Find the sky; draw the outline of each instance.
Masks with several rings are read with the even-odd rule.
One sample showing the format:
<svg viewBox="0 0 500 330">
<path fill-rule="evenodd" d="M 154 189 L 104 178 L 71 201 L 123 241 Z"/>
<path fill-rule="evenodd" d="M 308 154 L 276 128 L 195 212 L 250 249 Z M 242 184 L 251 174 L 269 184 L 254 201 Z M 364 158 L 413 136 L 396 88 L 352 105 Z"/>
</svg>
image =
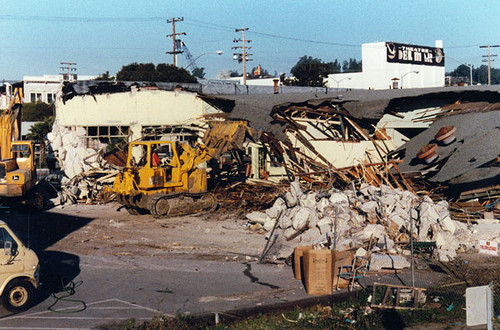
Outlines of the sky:
<svg viewBox="0 0 500 330">
<path fill-rule="evenodd" d="M 74 62 L 79 75 L 98 75 L 108 71 L 113 76 L 125 65 L 132 63 L 172 63 L 172 56 L 165 53 L 172 50 L 172 39 L 166 36 L 172 33 L 172 24 L 166 23 L 169 18 L 184 18 L 176 26 L 176 32 L 186 32 L 180 38 L 187 46 L 198 66 L 205 68 L 206 78 L 215 78 L 218 72 L 229 70 L 242 72 L 242 65 L 233 59 L 234 48 L 234 40 L 243 36 L 234 29 L 248 28 L 245 38 L 249 41 L 252 62 L 247 62 L 247 72 L 259 64 L 270 73 L 288 73 L 301 57 L 305 55 L 327 62 L 337 60 L 341 62 L 350 58 L 361 60 L 361 43 L 389 41 L 434 47 L 436 40 L 443 40 L 447 73 L 462 63 L 480 66 L 488 50 L 478 46 L 500 44 L 500 1 L 469 1 L 346 0 L 302 1 L 287 0 L 203 0 L 147 0 L 143 1 L 115 0 L 40 0 L 24 1 L 0 0 L 0 80 L 21 80 L 25 75 L 61 74 L 61 62 Z M 178 66 L 187 66 L 190 62 L 181 54 L 177 57 Z M 500 48 L 491 48 L 492 54 L 500 54 Z M 500 57 L 491 66 L 500 68 Z M 215 54 L 220 50 L 222 55 Z"/>
</svg>

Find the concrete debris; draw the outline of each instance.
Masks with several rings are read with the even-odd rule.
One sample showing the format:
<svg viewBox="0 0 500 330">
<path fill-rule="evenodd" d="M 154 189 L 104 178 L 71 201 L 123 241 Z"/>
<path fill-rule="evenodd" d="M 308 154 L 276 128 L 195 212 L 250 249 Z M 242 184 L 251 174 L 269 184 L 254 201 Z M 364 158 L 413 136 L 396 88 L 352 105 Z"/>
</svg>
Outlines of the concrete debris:
<svg viewBox="0 0 500 330">
<path fill-rule="evenodd" d="M 478 238 L 489 239 L 500 238 L 500 230 L 494 231 L 478 225 L 469 226 L 459 221 L 452 220 L 446 200 L 435 203 L 427 196 L 420 197 L 409 191 L 405 191 L 385 185 L 378 187 L 363 185 L 357 190 L 349 189 L 342 191 L 333 189 L 326 193 L 307 193 L 301 190 L 299 184 L 294 182 L 291 189 L 286 195 L 285 200 L 278 198 L 273 206 L 264 213 L 268 216 L 272 216 L 277 222 L 274 234 L 282 237 L 294 246 L 315 244 L 320 243 L 338 251 L 356 248 L 364 248 L 369 254 L 375 252 L 401 256 L 382 257 L 388 258 L 402 267 L 408 264 L 399 259 L 408 255 L 410 231 L 413 223 L 413 242 L 436 242 L 435 254 L 442 261 L 448 261 L 456 257 L 457 251 L 466 251 L 474 248 Z M 265 256 L 270 261 L 279 262 L 278 254 Z M 382 264 L 388 261 L 377 261 Z"/>
<path fill-rule="evenodd" d="M 85 146 L 90 142 L 85 143 L 84 136 L 88 135 L 85 129 L 81 127 L 74 127 L 73 129 L 61 128 L 55 123 L 52 130 L 47 136 L 49 153 L 48 158 L 56 159 L 63 174 L 61 181 L 61 190 L 59 196 L 59 202 L 62 206 L 67 203 L 75 203 L 79 200 L 84 199 L 88 203 L 102 200 L 103 185 L 112 183 L 118 171 L 112 168 L 102 157 L 102 153 L 107 145 L 98 140 L 92 141 L 93 147 L 100 151 Z"/>
<path fill-rule="evenodd" d="M 370 270 L 377 271 L 383 268 L 394 269 L 402 269 L 410 267 L 410 264 L 406 258 L 402 256 L 398 255 L 394 255 L 382 254 L 372 253 L 370 258 L 370 262 L 369 266 Z"/>
</svg>

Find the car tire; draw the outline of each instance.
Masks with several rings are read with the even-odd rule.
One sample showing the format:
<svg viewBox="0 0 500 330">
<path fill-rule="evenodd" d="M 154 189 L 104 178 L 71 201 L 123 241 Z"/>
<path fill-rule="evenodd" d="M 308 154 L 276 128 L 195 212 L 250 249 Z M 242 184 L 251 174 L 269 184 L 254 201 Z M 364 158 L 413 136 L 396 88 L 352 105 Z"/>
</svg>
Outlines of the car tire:
<svg viewBox="0 0 500 330">
<path fill-rule="evenodd" d="M 1 298 L 2 300 L 2 305 L 8 310 L 12 312 L 20 312 L 28 309 L 32 303 L 34 294 L 34 289 L 31 283 L 26 280 L 19 279 L 15 279 L 8 284 L 5 289 Z"/>
</svg>

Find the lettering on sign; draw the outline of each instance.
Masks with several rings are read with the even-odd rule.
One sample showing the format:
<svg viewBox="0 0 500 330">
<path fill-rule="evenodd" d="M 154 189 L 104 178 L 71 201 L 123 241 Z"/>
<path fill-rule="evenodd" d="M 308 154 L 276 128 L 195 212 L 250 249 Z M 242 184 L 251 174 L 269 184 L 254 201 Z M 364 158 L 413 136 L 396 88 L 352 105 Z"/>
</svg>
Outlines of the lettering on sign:
<svg viewBox="0 0 500 330">
<path fill-rule="evenodd" d="M 397 43 L 390 42 L 386 42 L 386 53 L 387 62 L 398 63 L 416 64 L 432 66 L 444 66 L 444 53 L 442 48 L 428 47 Z"/>
<path fill-rule="evenodd" d="M 498 255 L 498 242 L 484 240 L 480 240 L 479 243 L 479 252 L 485 254 L 494 255 L 494 256 Z"/>
</svg>

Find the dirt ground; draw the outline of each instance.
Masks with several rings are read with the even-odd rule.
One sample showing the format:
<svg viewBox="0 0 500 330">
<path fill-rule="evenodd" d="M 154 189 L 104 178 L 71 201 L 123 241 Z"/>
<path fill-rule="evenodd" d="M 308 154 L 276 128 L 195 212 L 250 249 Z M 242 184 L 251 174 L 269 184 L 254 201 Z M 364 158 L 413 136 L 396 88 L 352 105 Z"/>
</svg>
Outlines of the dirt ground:
<svg viewBox="0 0 500 330">
<path fill-rule="evenodd" d="M 170 255 L 181 254 L 196 258 L 245 260 L 258 258 L 266 243 L 264 234 L 249 228 L 240 212 L 219 210 L 211 213 L 161 219 L 156 219 L 149 215 L 131 215 L 117 203 L 98 205 L 75 204 L 66 206 L 57 206 L 40 213 L 29 213 L 9 214 L 4 217 L 13 226 L 38 250 L 44 249 L 65 251 L 79 255 Z"/>
</svg>

